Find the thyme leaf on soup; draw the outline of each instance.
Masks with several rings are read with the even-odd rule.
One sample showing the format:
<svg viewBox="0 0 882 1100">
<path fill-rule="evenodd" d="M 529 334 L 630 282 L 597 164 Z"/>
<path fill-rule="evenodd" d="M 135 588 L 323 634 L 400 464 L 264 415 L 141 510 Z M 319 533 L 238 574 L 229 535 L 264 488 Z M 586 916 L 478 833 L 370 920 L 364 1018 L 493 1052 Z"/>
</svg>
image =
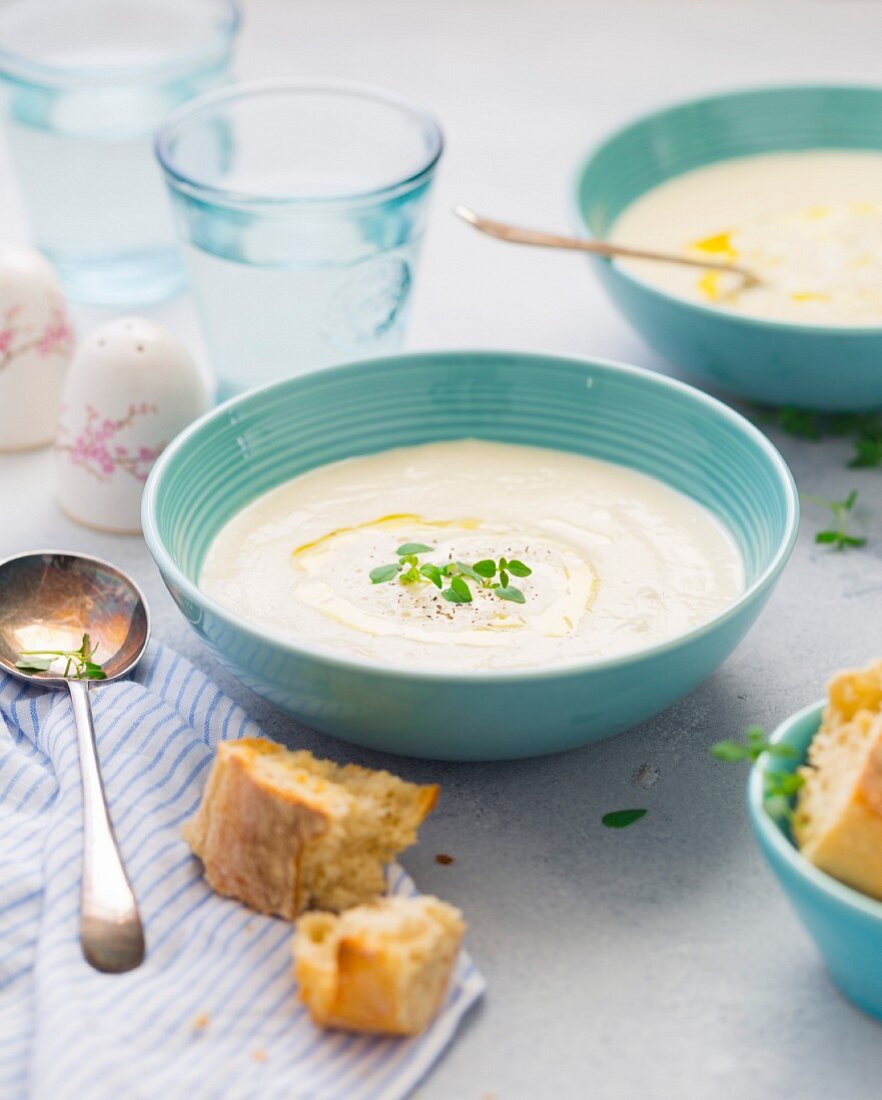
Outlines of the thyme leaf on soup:
<svg viewBox="0 0 882 1100">
<path fill-rule="evenodd" d="M 494 590 L 497 597 L 509 601 L 521 604 L 525 604 L 525 596 L 521 590 L 509 584 L 505 586 L 497 586 Z"/>
<path fill-rule="evenodd" d="M 421 575 L 435 585 L 438 589 L 442 589 L 444 573 L 440 567 L 429 563 L 420 566 L 419 571 Z"/>
<path fill-rule="evenodd" d="M 472 603 L 473 597 L 467 581 L 462 576 L 458 575 L 452 578 L 448 588 L 443 590 L 442 594 L 445 599 L 454 604 Z"/>
<path fill-rule="evenodd" d="M 532 569 L 522 561 L 501 556 L 497 559 L 482 559 L 472 564 L 458 560 L 440 564 L 420 561 L 420 556 L 432 552 L 433 548 L 421 542 L 406 542 L 397 548 L 398 561 L 378 566 L 370 571 L 369 577 L 372 584 L 388 583 L 395 580 L 404 585 L 427 582 L 439 589 L 444 599 L 453 604 L 473 603 L 473 593 L 469 582 L 503 600 L 521 604 L 527 602 L 524 593 L 510 582 L 510 576 L 526 578 L 532 575 Z"/>
<path fill-rule="evenodd" d="M 72 676 L 77 679 L 90 679 L 101 680 L 106 679 L 106 673 L 100 663 L 93 660 L 98 645 L 92 645 L 89 635 L 84 632 L 80 648 L 73 650 L 61 650 L 41 649 L 21 651 L 15 667 L 26 673 L 47 672 L 59 658 L 65 661 L 63 677 Z"/>
<path fill-rule="evenodd" d="M 399 547 L 396 552 L 400 557 L 404 557 L 431 552 L 433 548 L 425 544 L 416 542 L 406 543 Z"/>
</svg>

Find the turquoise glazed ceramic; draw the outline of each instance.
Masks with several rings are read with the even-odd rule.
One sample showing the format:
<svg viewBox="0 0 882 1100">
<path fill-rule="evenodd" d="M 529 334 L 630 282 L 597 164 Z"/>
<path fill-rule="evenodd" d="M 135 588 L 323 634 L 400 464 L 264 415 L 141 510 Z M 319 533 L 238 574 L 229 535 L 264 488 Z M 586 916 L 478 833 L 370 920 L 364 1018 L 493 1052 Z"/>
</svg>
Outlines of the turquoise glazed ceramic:
<svg viewBox="0 0 882 1100">
<path fill-rule="evenodd" d="M 612 136 L 591 153 L 578 172 L 576 184 L 576 214 L 580 230 L 603 239 L 623 209 L 648 190 L 681 173 L 720 160 L 756 154 L 826 148 L 882 150 L 882 88 L 797 86 L 751 90 L 696 100 L 642 118 Z M 827 410 L 857 410 L 882 406 L 882 327 L 842 328 L 790 324 L 750 318 L 679 299 L 649 285 L 604 259 L 592 260 L 600 280 L 617 307 L 657 352 L 695 379 L 759 402 Z"/>
<path fill-rule="evenodd" d="M 792 772 L 804 762 L 808 747 L 820 724 L 824 703 L 818 703 L 792 716 L 775 731 L 772 740 L 792 747 L 796 754 L 795 759 L 763 758 L 765 764 L 752 769 L 748 790 L 748 801 L 752 824 L 761 848 L 801 920 L 814 939 L 836 984 L 849 999 L 870 1014 L 882 1019 L 882 903 L 853 890 L 813 866 L 795 847 L 785 820 L 775 821 L 763 808 L 764 770 Z"/>
<path fill-rule="evenodd" d="M 309 725 L 355 743 L 396 753 L 439 759 L 474 760 L 532 756 L 576 747 L 609 736 L 652 716 L 700 684 L 737 645 L 761 609 L 789 555 L 797 528 L 797 496 L 787 466 L 764 436 L 729 408 L 686 386 L 650 372 L 609 363 L 500 352 L 443 352 L 378 359 L 306 374 L 236 398 L 208 414 L 177 438 L 158 460 L 144 493 L 143 524 L 148 545 L 177 604 L 212 651 L 250 688 Z M 261 631 L 205 597 L 197 583 L 206 550 L 223 523 L 258 495 L 318 465 L 389 448 L 468 437 L 555 448 L 595 456 L 657 476 L 709 507 L 732 531 L 745 561 L 748 588 L 735 606 L 693 633 L 636 655 L 558 670 L 458 673 L 416 671 L 332 655 Z"/>
</svg>

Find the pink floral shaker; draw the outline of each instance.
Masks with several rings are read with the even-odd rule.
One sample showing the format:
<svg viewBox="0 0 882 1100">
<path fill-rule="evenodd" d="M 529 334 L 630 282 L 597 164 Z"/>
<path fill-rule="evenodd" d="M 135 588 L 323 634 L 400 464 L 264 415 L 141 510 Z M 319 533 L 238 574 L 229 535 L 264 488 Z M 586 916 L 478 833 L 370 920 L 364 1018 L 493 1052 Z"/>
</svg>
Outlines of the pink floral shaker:
<svg viewBox="0 0 882 1100">
<path fill-rule="evenodd" d="M 66 378 L 56 441 L 57 495 L 60 506 L 70 518 L 89 527 L 120 534 L 140 533 L 140 501 L 144 483 L 156 458 L 178 432 L 209 407 L 206 386 L 190 353 L 171 332 L 145 318 L 129 317 L 108 322 L 92 332 L 79 347 Z"/>
<path fill-rule="evenodd" d="M 0 247 L 0 451 L 26 449 L 49 444 L 54 437 L 64 377 L 73 349 L 73 336 L 64 299 L 54 270 L 45 258 L 33 249 L 21 247 Z"/>
</svg>

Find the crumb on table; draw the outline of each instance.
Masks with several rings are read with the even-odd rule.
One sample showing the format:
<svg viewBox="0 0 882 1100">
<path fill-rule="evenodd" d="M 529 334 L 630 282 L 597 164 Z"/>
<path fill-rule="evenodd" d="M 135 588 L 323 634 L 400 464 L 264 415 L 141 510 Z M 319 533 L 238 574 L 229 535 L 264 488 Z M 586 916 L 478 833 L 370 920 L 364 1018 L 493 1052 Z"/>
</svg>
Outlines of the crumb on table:
<svg viewBox="0 0 882 1100">
<path fill-rule="evenodd" d="M 454 857 L 445 853 L 440 853 L 435 856 L 436 863 L 443 865 L 449 865 L 455 863 Z"/>
<path fill-rule="evenodd" d="M 633 784 L 643 789 L 648 790 L 655 786 L 658 781 L 660 776 L 660 772 L 657 766 L 647 763 L 643 763 L 635 772 L 633 776 Z"/>
<path fill-rule="evenodd" d="M 192 1020 L 192 1031 L 195 1033 L 203 1033 L 207 1028 L 210 1021 L 210 1017 L 208 1012 L 201 1012 Z"/>
<path fill-rule="evenodd" d="M 267 1052 L 259 1047 L 252 1052 L 252 1057 L 254 1061 L 261 1063 L 265 1063 L 268 1058 Z"/>
</svg>

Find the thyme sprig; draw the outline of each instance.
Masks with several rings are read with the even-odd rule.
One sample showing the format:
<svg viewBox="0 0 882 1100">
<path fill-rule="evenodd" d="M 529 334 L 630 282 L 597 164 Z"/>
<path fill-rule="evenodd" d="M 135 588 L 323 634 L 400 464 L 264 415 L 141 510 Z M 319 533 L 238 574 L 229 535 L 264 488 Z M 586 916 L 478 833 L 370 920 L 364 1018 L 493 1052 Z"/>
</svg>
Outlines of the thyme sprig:
<svg viewBox="0 0 882 1100">
<path fill-rule="evenodd" d="M 795 759 L 798 755 L 789 745 L 770 742 L 762 728 L 754 725 L 747 729 L 745 743 L 729 740 L 718 742 L 710 747 L 711 754 L 717 759 L 727 763 L 745 761 L 755 764 L 763 754 L 780 758 Z M 791 799 L 805 783 L 804 777 L 796 773 L 777 771 L 765 771 L 764 776 L 764 806 L 771 817 L 791 819 L 793 814 Z"/>
<path fill-rule="evenodd" d="M 24 672 L 32 673 L 48 671 L 58 658 L 64 659 L 66 663 L 62 676 L 66 678 L 70 676 L 73 669 L 73 678 L 102 680 L 107 678 L 106 673 L 100 663 L 93 660 L 97 647 L 97 643 L 93 646 L 88 634 L 84 632 L 80 648 L 73 650 L 58 650 L 42 649 L 22 651 L 15 667 Z"/>
<path fill-rule="evenodd" d="M 827 414 L 795 407 L 784 407 L 777 409 L 759 409 L 760 419 L 775 424 L 783 431 L 797 438 L 815 442 L 827 437 L 851 437 L 855 450 L 848 464 L 849 468 L 882 468 L 882 413 L 876 412 L 841 413 Z"/>
<path fill-rule="evenodd" d="M 833 526 L 815 533 L 815 542 L 819 544 L 827 544 L 840 551 L 850 548 L 860 548 L 866 544 L 867 538 L 851 535 L 848 531 L 848 520 L 858 496 L 857 490 L 852 490 L 843 501 L 836 501 L 810 495 L 803 495 L 803 499 L 810 503 L 830 510 L 832 514 Z"/>
<path fill-rule="evenodd" d="M 497 559 L 483 559 L 472 564 L 454 560 L 441 565 L 420 561 L 420 555 L 432 552 L 433 548 L 417 541 L 401 545 L 397 550 L 398 561 L 379 566 L 370 571 L 369 577 L 373 584 L 389 583 L 397 578 L 399 583 L 407 585 L 426 581 L 439 589 L 444 599 L 453 604 L 465 604 L 473 601 L 473 593 L 469 582 L 492 592 L 497 598 L 522 604 L 526 601 L 522 591 L 511 583 L 511 577 L 524 578 L 532 575 L 532 569 L 520 560 L 501 557 Z"/>
</svg>

